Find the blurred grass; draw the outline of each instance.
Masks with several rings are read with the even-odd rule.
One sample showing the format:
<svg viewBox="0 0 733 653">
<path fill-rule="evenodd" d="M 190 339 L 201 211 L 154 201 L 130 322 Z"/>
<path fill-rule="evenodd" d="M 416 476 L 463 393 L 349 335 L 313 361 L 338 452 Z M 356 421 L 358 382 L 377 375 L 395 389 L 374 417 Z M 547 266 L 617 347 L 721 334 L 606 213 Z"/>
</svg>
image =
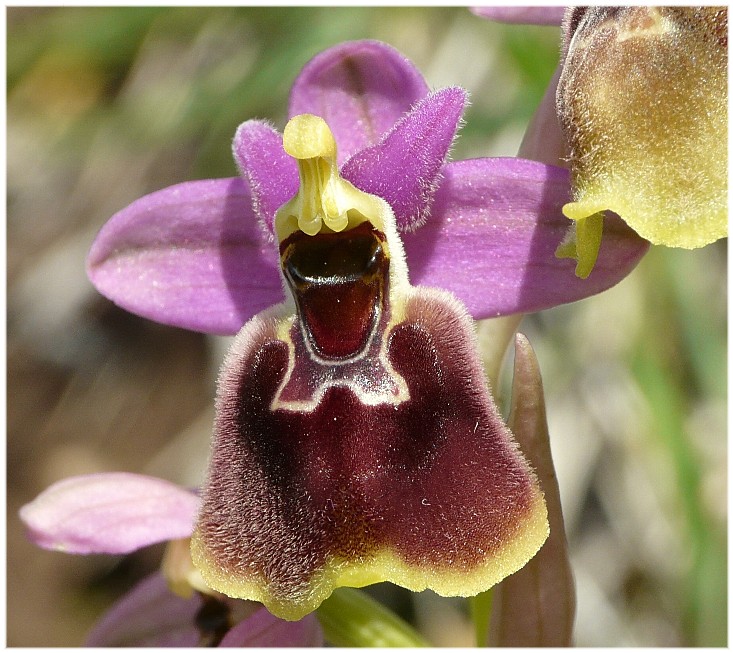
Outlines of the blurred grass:
<svg viewBox="0 0 733 653">
<path fill-rule="evenodd" d="M 725 534 L 722 524 L 717 524 L 705 499 L 703 486 L 708 462 L 697 450 L 687 422 L 696 404 L 703 402 L 725 402 L 727 395 L 726 344 L 723 338 L 710 337 L 725 327 L 725 284 L 715 285 L 684 251 L 669 250 L 651 259 L 653 269 L 647 280 L 650 315 L 665 316 L 664 322 L 655 319 L 649 331 L 655 335 L 639 345 L 632 355 L 631 368 L 648 402 L 657 429 L 653 435 L 671 461 L 677 492 L 675 499 L 682 514 L 692 559 L 689 573 L 682 582 L 683 618 L 692 643 L 702 646 L 718 646 L 726 641 L 727 621 L 719 606 L 725 604 L 727 593 L 727 567 L 725 553 Z M 724 501 L 724 496 L 715 496 L 713 501 Z"/>
<path fill-rule="evenodd" d="M 150 470 L 150 460 L 169 459 L 171 480 L 189 479 L 181 470 L 197 469 L 185 443 L 206 438 L 219 344 L 124 315 L 94 293 L 83 275 L 83 255 L 94 233 L 112 213 L 144 193 L 187 179 L 235 175 L 229 144 L 237 125 L 247 118 L 266 118 L 283 127 L 290 84 L 308 58 L 329 46 L 347 39 L 372 38 L 388 41 L 416 63 L 432 87 L 462 83 L 472 98 L 453 156 L 511 156 L 556 64 L 559 46 L 557 28 L 502 26 L 483 21 L 461 8 L 360 7 L 7 8 L 8 162 L 8 556 L 8 636 L 10 645 L 76 645 L 102 609 L 144 570 L 156 568 L 158 550 L 126 562 L 72 558 L 37 550 L 25 542 L 14 511 L 51 481 L 70 473 L 113 469 Z M 526 318 L 524 326 L 537 350 L 548 394 L 548 409 L 579 588 L 578 645 L 719 646 L 726 644 L 726 464 L 727 359 L 726 244 L 694 252 L 654 249 L 631 276 L 605 295 Z M 464 604 L 377 587 L 380 597 L 402 608 L 433 642 L 459 644 L 472 641 Z"/>
</svg>

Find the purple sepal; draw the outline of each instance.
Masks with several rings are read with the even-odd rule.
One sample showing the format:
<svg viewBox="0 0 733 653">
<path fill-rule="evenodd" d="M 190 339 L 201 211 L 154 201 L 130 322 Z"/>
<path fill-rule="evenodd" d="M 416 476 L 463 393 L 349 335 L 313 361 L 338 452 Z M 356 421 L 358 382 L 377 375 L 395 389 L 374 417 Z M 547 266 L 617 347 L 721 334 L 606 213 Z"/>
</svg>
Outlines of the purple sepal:
<svg viewBox="0 0 733 653">
<path fill-rule="evenodd" d="M 363 191 L 382 197 L 389 203 L 394 212 L 398 228 L 403 231 L 412 230 L 424 223 L 430 213 L 430 207 L 445 159 L 455 136 L 466 102 L 466 92 L 458 87 L 450 87 L 431 94 L 416 104 L 412 110 L 401 118 L 380 143 L 357 153 L 345 163 L 341 171 L 343 176 Z"/>
<path fill-rule="evenodd" d="M 295 81 L 291 90 L 289 116 L 308 113 L 320 116 L 329 124 L 338 145 L 339 166 L 356 152 L 377 142 L 410 108 L 415 102 L 427 95 L 429 89 L 419 70 L 406 58 L 392 47 L 378 41 L 363 40 L 344 43 L 328 49 L 310 60 Z"/>
<path fill-rule="evenodd" d="M 192 647 L 217 645 L 221 647 L 245 646 L 250 647 L 309 647 L 322 646 L 324 642 L 323 634 L 315 615 L 310 615 L 298 622 L 288 622 L 278 619 L 256 604 L 250 604 L 254 612 L 246 618 L 233 626 L 224 635 L 204 629 L 205 619 L 197 625 L 197 618 L 205 603 L 196 591 L 190 598 L 185 599 L 172 593 L 164 577 L 158 572 L 144 579 L 112 606 L 97 623 L 86 639 L 85 646 L 92 647 Z M 238 601 L 226 599 L 221 603 L 222 614 L 230 613 Z"/>
<path fill-rule="evenodd" d="M 191 536 L 200 499 L 193 493 L 164 480 L 130 473 L 101 473 L 70 478 L 57 482 L 20 510 L 20 517 L 27 527 L 30 539 L 40 547 L 74 554 L 90 554 L 94 553 L 123 554 L 163 541 Z"/>
<path fill-rule="evenodd" d="M 195 624 L 195 617 L 202 604 L 200 596 L 196 593 L 188 600 L 171 593 L 163 576 L 156 572 L 139 583 L 129 592 L 113 605 L 95 626 L 88 636 L 84 646 L 91 647 L 196 647 L 200 640 L 200 633 Z"/>
<path fill-rule="evenodd" d="M 567 231 L 568 222 L 560 210 L 570 197 L 569 173 L 564 169 L 528 160 L 507 158 L 503 159 L 474 159 L 447 164 L 443 170 L 444 179 L 436 195 L 430 220 L 414 234 L 403 238 L 412 282 L 419 285 L 440 287 L 451 291 L 465 303 L 472 316 L 477 319 L 507 314 L 532 312 L 591 296 L 616 284 L 632 270 L 650 246 L 615 216 L 609 215 L 604 228 L 604 237 L 596 267 L 588 279 L 578 279 L 574 273 L 575 261 L 555 258 L 554 252 Z"/>
<path fill-rule="evenodd" d="M 126 310 L 159 322 L 196 331 L 226 335 L 235 334 L 251 316 L 283 299 L 276 249 L 260 227 L 252 208 L 252 199 L 246 183 L 239 178 L 187 182 L 172 186 L 141 198 L 113 216 L 103 227 L 94 242 L 87 260 L 87 271 L 90 279 L 101 293 Z"/>
<path fill-rule="evenodd" d="M 311 613 L 298 621 L 285 621 L 274 616 L 265 609 L 261 608 L 251 616 L 232 627 L 219 644 L 220 647 L 320 647 L 324 645 L 324 636 L 320 625 L 315 615 Z"/>
</svg>

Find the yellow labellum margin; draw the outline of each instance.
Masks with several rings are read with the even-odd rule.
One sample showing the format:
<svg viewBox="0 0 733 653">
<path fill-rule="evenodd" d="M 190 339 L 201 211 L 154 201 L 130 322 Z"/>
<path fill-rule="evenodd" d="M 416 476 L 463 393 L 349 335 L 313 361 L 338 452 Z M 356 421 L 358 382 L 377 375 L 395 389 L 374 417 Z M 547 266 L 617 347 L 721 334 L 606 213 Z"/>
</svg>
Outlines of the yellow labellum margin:
<svg viewBox="0 0 733 653">
<path fill-rule="evenodd" d="M 578 259 L 578 276 L 590 274 L 600 241 L 600 223 L 602 212 L 609 210 L 618 214 L 641 236 L 654 244 L 695 249 L 727 236 L 727 8 L 717 7 L 597 7 L 573 9 L 566 18 L 566 52 L 557 95 L 557 110 L 569 145 L 575 200 L 562 208 L 566 216 L 575 221 L 575 229 L 556 254 Z"/>
<path fill-rule="evenodd" d="M 470 596 L 485 590 L 527 564 L 548 536 L 546 507 L 537 480 L 499 415 L 488 390 L 477 353 L 473 323 L 463 306 L 446 291 L 410 286 L 402 245 L 389 204 L 359 190 L 338 175 L 333 137 L 320 117 L 295 116 L 284 132 L 284 149 L 298 160 L 301 182 L 299 193 L 278 211 L 275 222 L 287 301 L 254 317 L 239 333 L 221 369 L 212 455 L 198 522 L 191 544 L 193 561 L 210 587 L 232 597 L 259 601 L 280 618 L 295 620 L 316 609 L 335 588 L 390 581 L 418 592 L 428 588 L 447 596 Z"/>
</svg>

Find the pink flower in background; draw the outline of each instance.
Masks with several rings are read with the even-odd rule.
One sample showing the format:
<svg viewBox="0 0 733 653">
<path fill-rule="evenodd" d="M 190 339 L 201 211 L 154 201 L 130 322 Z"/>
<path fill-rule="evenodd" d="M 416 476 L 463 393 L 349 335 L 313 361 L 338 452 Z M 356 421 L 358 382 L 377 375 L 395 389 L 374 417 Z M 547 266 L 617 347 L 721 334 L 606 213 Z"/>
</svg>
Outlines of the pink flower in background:
<svg viewBox="0 0 733 653">
<path fill-rule="evenodd" d="M 20 515 L 28 530 L 29 537 L 40 547 L 72 554 L 126 554 L 157 543 L 191 537 L 200 501 L 197 494 L 163 480 L 130 473 L 102 473 L 66 479 L 51 486 L 21 510 Z M 157 573 L 142 581 L 114 605 L 89 634 L 85 645 L 99 647 L 126 646 L 194 646 L 205 645 L 234 646 L 320 646 L 324 637 L 313 615 L 295 623 L 278 620 L 256 604 L 228 599 L 224 596 L 190 591 L 187 597 L 174 594 L 163 574 Z"/>
</svg>

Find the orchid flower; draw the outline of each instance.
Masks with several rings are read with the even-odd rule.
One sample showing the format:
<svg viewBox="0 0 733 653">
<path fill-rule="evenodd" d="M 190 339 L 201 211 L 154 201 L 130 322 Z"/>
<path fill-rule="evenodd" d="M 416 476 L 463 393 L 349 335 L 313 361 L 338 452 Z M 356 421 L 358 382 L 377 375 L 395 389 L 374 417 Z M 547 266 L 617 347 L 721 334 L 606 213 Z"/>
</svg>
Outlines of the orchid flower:
<svg viewBox="0 0 733 653">
<path fill-rule="evenodd" d="M 613 286 L 630 272 L 647 249 L 620 220 L 608 219 L 606 246 L 601 249 L 593 278 L 583 283 L 574 278 L 571 265 L 551 256 L 567 229 L 560 208 L 569 201 L 569 174 L 560 168 L 517 158 L 479 159 L 445 162 L 467 98 L 461 89 L 447 89 L 431 94 L 420 72 L 401 55 L 382 43 L 363 41 L 336 46 L 315 57 L 302 71 L 291 90 L 290 115 L 310 113 L 321 116 L 335 135 L 340 174 L 362 191 L 384 198 L 393 209 L 413 284 L 446 288 L 462 301 L 474 319 L 537 311 L 590 296 Z M 247 121 L 236 132 L 233 149 L 242 177 L 187 182 L 150 194 L 119 212 L 106 224 L 92 247 L 88 261 L 88 274 L 98 289 L 121 307 L 158 322 L 209 333 L 233 335 L 256 313 L 284 300 L 277 249 L 273 246 L 274 212 L 295 194 L 298 186 L 297 164 L 283 151 L 281 136 L 265 121 Z"/>
<path fill-rule="evenodd" d="M 127 310 L 160 322 L 211 333 L 237 335 L 220 373 L 212 454 L 191 540 L 192 561 L 206 591 L 262 603 L 278 618 L 297 621 L 314 610 L 339 586 L 359 587 L 387 579 L 415 591 L 430 588 L 443 595 L 475 596 L 524 566 L 548 538 L 547 511 L 539 481 L 502 420 L 484 380 L 471 319 L 533 311 L 600 292 L 625 277 L 648 248 L 622 221 L 610 218 L 593 279 L 584 284 L 573 275 L 573 265 L 552 256 L 566 229 L 560 208 L 569 201 L 569 174 L 559 167 L 517 158 L 446 161 L 466 103 L 466 92 L 455 86 L 431 92 L 416 67 L 390 47 L 371 40 L 341 44 L 315 57 L 297 77 L 290 96 L 290 118 L 282 135 L 266 122 L 250 120 L 238 128 L 232 149 L 242 177 L 184 183 L 147 195 L 114 216 L 101 231 L 87 259 L 90 278 L 101 292 Z"/>
<path fill-rule="evenodd" d="M 87 646 L 320 646 L 326 637 L 331 644 L 346 646 L 422 646 L 426 643 L 405 624 L 363 595 L 353 593 L 330 598 L 318 611 L 318 622 L 311 614 L 296 622 L 280 620 L 255 602 L 233 600 L 208 588 L 191 562 L 189 544 L 200 502 L 198 494 L 163 480 L 130 473 L 100 473 L 66 479 L 52 485 L 20 511 L 31 539 L 42 548 L 74 554 L 125 554 L 156 543 L 169 541 L 161 571 L 144 579 L 116 603 L 95 626 L 86 639 Z M 499 585 L 490 625 L 488 609 L 476 616 L 478 645 L 568 646 L 571 642 L 574 613 L 573 579 L 569 567 L 558 485 L 550 451 L 542 388 L 537 361 L 526 337 L 516 336 L 510 423 L 519 443 L 535 470 L 547 503 L 551 532 L 541 551 L 526 565 Z"/>
<path fill-rule="evenodd" d="M 641 236 L 654 244 L 695 249 L 727 236 L 727 7 L 574 7 L 564 14 L 562 60 L 556 77 L 556 107 L 572 173 L 573 199 L 562 210 L 575 224 L 557 254 L 577 259 L 577 275 L 586 278 L 594 267 L 607 211 L 616 213 Z M 474 12 L 492 19 L 560 25 L 558 8 L 480 8 Z"/>
</svg>

